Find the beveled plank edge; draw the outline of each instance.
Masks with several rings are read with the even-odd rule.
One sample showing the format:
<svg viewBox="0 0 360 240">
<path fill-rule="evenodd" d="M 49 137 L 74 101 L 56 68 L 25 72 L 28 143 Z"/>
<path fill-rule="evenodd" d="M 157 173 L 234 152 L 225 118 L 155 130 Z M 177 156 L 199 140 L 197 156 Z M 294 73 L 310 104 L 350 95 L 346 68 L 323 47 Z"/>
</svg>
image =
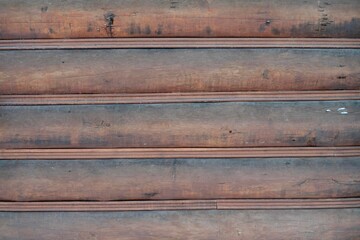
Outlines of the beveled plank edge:
<svg viewBox="0 0 360 240">
<path fill-rule="evenodd" d="M 360 146 L 354 146 L 350 147 L 270 147 L 248 148 L 124 148 L 102 149 L 0 149 L 0 160 L 20 159 L 24 160 L 31 159 L 39 160 L 60 159 L 128 159 L 165 158 L 259 158 L 282 157 L 347 157 L 360 156 Z"/>
<path fill-rule="evenodd" d="M 360 48 L 360 39 L 328 38 L 91 38 L 87 39 L 46 39 L 24 40 L 0 40 L 0 50 L 24 50 L 57 49 L 87 49 L 142 48 L 354 48 L 352 49 Z"/>
<path fill-rule="evenodd" d="M 249 102 L 280 101 L 308 101 L 355 100 L 360 100 L 360 90 L 335 90 L 331 91 L 291 91 L 269 92 L 213 92 L 191 93 L 160 93 L 126 94 L 70 94 L 48 95 L 0 95 L 0 106 L 23 105 L 69 105 L 92 104 L 131 104 L 154 103 L 180 103 L 203 102 Z"/>
<path fill-rule="evenodd" d="M 0 212 L 49 212 L 53 211 L 62 212 L 70 212 L 74 211 L 78 212 L 83 211 L 152 211 L 185 210 L 246 210 L 277 209 L 326 209 L 349 208 L 360 208 L 360 198 L 350 198 L 348 199 L 263 199 L 248 199 L 244 200 L 236 199 L 212 200 L 170 200 L 148 201 L 120 201 L 98 202 L 0 202 Z"/>
</svg>

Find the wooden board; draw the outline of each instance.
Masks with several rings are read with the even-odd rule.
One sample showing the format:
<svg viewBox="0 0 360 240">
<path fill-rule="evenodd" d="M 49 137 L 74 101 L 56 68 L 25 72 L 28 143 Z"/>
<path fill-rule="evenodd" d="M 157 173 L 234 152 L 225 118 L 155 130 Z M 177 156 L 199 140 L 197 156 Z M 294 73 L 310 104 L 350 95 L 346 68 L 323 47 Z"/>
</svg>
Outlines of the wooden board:
<svg viewBox="0 0 360 240">
<path fill-rule="evenodd" d="M 0 238 L 6 240 L 13 240 L 17 239 L 28 240 L 32 239 L 43 240 L 51 239 L 56 240 L 70 239 L 85 240 L 93 239 L 112 240 L 116 239 L 127 240 L 143 239 L 164 240 L 186 239 L 193 240 L 216 240 L 221 239 L 232 240 L 239 239 L 250 240 L 255 239 L 288 240 L 290 235 L 292 239 L 323 240 L 356 240 L 360 235 L 360 209 L 331 209 L 327 210 L 268 210 L 224 211 L 219 210 L 199 211 L 129 212 L 97 212 L 77 213 L 47 212 L 25 213 L 4 212 L 0 214 L 0 223 L 1 229 Z"/>
<path fill-rule="evenodd" d="M 133 49 L 110 50 L 58 50 L 14 51 L 0 51 L 0 59 L 7 59 L 0 62 L 0 71 L 1 83 L 0 94 L 74 94 L 95 93 L 99 94 L 112 93 L 141 93 L 208 92 L 267 91 L 337 90 L 360 90 L 360 50 L 349 49 L 257 49 Z"/>
<path fill-rule="evenodd" d="M 330 199 L 220 199 L 198 200 L 153 200 L 109 201 L 61 201 L 33 202 L 16 202 L 0 201 L 0 212 L 85 212 L 132 211 L 158 211 L 181 210 L 232 210 L 270 210 L 279 209 L 283 210 L 288 209 L 333 209 L 356 208 L 360 208 L 360 198 L 332 198 Z"/>
<path fill-rule="evenodd" d="M 0 39 L 61 38 L 132 37 L 329 37 L 356 38 L 360 36 L 360 20 L 359 16 L 360 2 L 352 0 L 301 1 L 293 0 L 275 0 L 269 1 L 235 0 L 203 0 L 189 1 L 185 0 L 171 1 L 148 0 L 138 1 L 119 0 L 113 1 L 100 1 L 94 0 L 82 1 L 34 0 L 30 1 L 22 0 L 0 0 Z"/>
<path fill-rule="evenodd" d="M 0 136 L 0 147 L 5 148 L 107 148 L 194 147 L 233 147 L 308 146 L 357 146 L 360 142 L 359 128 L 360 101 L 337 101 L 329 102 L 325 101 L 315 102 L 302 102 L 206 103 L 170 104 L 131 104 L 109 105 L 86 105 L 24 106 L 0 106 L 0 122 L 2 129 Z"/>
<path fill-rule="evenodd" d="M 61 201 L 108 200 L 185 199 L 269 198 L 323 198 L 360 197 L 360 157 L 349 157 L 347 158 L 255 158 L 213 159 L 159 159 L 85 160 L 20 160 L 16 161 L 10 160 L 0 161 L 0 201 Z"/>
<path fill-rule="evenodd" d="M 276 48 L 319 49 L 360 49 L 360 38 L 245 38 L 241 37 L 221 38 L 210 38 L 198 37 L 188 38 L 184 37 L 168 38 L 142 38 L 132 37 L 130 38 L 102 38 L 58 39 L 31 39 L 9 40 L 0 40 L 0 50 L 48 50 L 71 49 L 182 49 L 189 48 L 193 49 L 206 48 L 267 48 Z"/>
<path fill-rule="evenodd" d="M 268 92 L 261 92 L 257 91 L 251 92 L 211 92 L 197 93 L 193 92 L 183 93 L 164 93 L 114 94 L 62 94 L 40 95 L 0 95 L 0 106 L 51 105 L 89 105 L 94 104 L 98 105 L 109 104 L 137 104 L 160 103 L 196 103 L 239 102 L 269 102 L 304 101 L 325 101 L 348 100 L 360 100 L 360 90 L 333 90 L 331 91 L 290 91 Z"/>
<path fill-rule="evenodd" d="M 53 160 L 66 159 L 70 160 L 79 159 L 87 160 L 100 159 L 136 159 L 159 158 L 171 159 L 172 158 L 254 158 L 299 157 L 356 157 L 360 156 L 360 146 L 348 146 L 346 147 L 275 147 L 223 148 L 94 148 L 70 149 L 72 148 L 62 149 L 0 149 L 0 159 L 5 160 Z"/>
</svg>

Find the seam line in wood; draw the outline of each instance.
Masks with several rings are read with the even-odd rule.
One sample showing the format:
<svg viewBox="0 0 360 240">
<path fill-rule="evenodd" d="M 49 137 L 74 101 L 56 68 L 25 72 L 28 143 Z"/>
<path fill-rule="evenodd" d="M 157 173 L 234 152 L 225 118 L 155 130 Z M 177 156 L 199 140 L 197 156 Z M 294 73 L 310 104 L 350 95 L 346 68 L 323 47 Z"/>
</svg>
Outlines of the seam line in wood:
<svg viewBox="0 0 360 240">
<path fill-rule="evenodd" d="M 87 49 L 142 48 L 351 48 L 355 49 L 360 48 L 360 39 L 326 38 L 92 38 L 88 39 L 47 39 L 25 40 L 0 40 L 0 50 L 28 50 L 51 49 Z"/>
<path fill-rule="evenodd" d="M 213 200 L 170 200 L 148 201 L 120 201 L 98 202 L 0 202 L 0 211 L 4 212 L 8 211 L 15 212 L 38 212 L 59 211 L 63 212 L 68 211 L 137 211 L 182 210 L 224 210 L 228 209 L 237 210 L 249 210 L 272 209 L 323 209 L 346 208 L 360 208 L 360 198 L 354 198 L 352 199 L 281 199 L 277 200 L 273 199 L 253 199 L 241 200 L 235 199 Z"/>
<path fill-rule="evenodd" d="M 318 101 L 345 100 L 360 100 L 360 90 L 340 90 L 338 91 L 293 91 L 271 92 L 216 92 L 194 93 L 160 93 L 126 94 L 75 94 L 53 95 L 4 95 L 0 96 L 0 105 L 69 105 L 92 104 L 131 104 L 154 103 L 180 103 L 203 102 L 228 102 L 283 101 Z"/>
<path fill-rule="evenodd" d="M 282 157 L 343 157 L 360 156 L 360 146 L 354 146 L 352 147 L 279 147 L 245 148 L 125 148 L 103 149 L 0 149 L 0 159 L 4 160 L 11 159 L 33 159 L 37 160 L 60 159 L 133 159 L 139 158 L 143 159 L 150 158 L 259 158 Z"/>
</svg>

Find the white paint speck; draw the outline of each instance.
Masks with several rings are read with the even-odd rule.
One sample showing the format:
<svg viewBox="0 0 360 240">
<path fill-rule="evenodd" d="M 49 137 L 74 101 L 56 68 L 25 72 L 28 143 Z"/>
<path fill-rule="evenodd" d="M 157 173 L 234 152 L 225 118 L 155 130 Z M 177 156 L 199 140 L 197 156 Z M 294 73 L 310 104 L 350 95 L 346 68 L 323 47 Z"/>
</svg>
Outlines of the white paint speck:
<svg viewBox="0 0 360 240">
<path fill-rule="evenodd" d="M 347 109 L 344 107 L 340 107 L 342 108 L 338 108 L 337 111 L 343 111 Z"/>
<path fill-rule="evenodd" d="M 331 109 L 327 109 L 326 112 L 331 112 Z"/>
<path fill-rule="evenodd" d="M 347 115 L 349 113 L 346 111 L 344 111 L 339 113 L 342 115 Z"/>
</svg>

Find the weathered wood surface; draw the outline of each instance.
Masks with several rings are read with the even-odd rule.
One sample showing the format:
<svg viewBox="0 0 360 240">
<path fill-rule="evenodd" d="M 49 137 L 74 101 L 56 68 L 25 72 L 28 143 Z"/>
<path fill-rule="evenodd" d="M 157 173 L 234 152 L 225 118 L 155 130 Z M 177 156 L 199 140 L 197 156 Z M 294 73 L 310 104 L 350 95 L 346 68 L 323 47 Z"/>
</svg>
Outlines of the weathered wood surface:
<svg viewBox="0 0 360 240">
<path fill-rule="evenodd" d="M 250 91 L 248 92 L 207 92 L 199 93 L 195 92 L 179 93 L 149 93 L 131 94 L 127 93 L 123 94 L 63 94 L 41 95 L 0 95 L 0 106 L 33 105 L 83 105 L 94 104 L 98 105 L 105 104 L 128 104 L 151 103 L 200 103 L 204 102 L 208 103 L 213 102 L 272 102 L 295 101 L 323 101 L 346 100 L 360 100 L 360 90 L 334 90 L 330 91 L 291 91 L 269 92 Z"/>
<path fill-rule="evenodd" d="M 316 90 L 360 90 L 360 50 L 350 49 L 317 49 L 311 50 L 295 49 L 152 49 L 115 49 L 110 50 L 64 50 L 0 51 L 0 59 L 7 59 L 0 62 L 0 70 L 1 83 L 0 94 L 62 94 L 95 93 L 99 94 L 112 93 L 161 93 L 184 92 L 225 92 L 248 91 L 287 91 Z"/>
<path fill-rule="evenodd" d="M 224 159 L 150 159 L 94 160 L 90 161 L 84 160 L 20 160 L 16 161 L 10 160 L 0 161 L 0 201 L 63 201 L 108 200 L 185 199 L 269 198 L 325 198 L 360 197 L 360 157 L 350 157 L 348 158 L 262 158 Z"/>
<path fill-rule="evenodd" d="M 333 209 L 356 208 L 360 208 L 360 198 L 335 198 L 330 199 L 221 199 L 199 200 L 165 200 L 109 201 L 69 201 L 31 202 L 18 202 L 0 201 L 0 212 L 85 212 L 132 211 L 158 211 L 181 210 L 249 210 L 302 209 Z"/>
<path fill-rule="evenodd" d="M 25 0 L 0 0 L 0 38 L 5 39 L 61 38 L 110 37 L 332 37 L 353 38 L 360 37 L 359 1 L 349 0 L 304 1 L 290 0 L 255 1 L 249 0 L 218 0 L 210 1 L 204 0 L 188 1 L 184 0 L 174 1 L 148 0 L 134 2 L 126 0 L 106 1 L 89 0 L 91 1 Z"/>
<path fill-rule="evenodd" d="M 0 50 L 22 50 L 77 49 L 153 49 L 196 48 L 287 48 L 310 49 L 320 48 L 331 49 L 360 49 L 360 38 L 234 38 L 206 38 L 202 37 L 194 38 L 186 38 L 182 37 L 170 38 L 139 38 L 133 37 L 131 38 L 98 38 L 64 39 L 32 39 L 10 40 L 0 40 Z"/>
<path fill-rule="evenodd" d="M 356 157 L 360 156 L 360 146 L 349 146 L 347 147 L 261 147 L 221 148 L 93 148 L 73 149 L 69 148 L 57 149 L 0 149 L 0 159 L 7 160 L 52 160 L 66 159 L 70 160 L 79 159 L 87 160 L 100 159 L 127 159 L 168 158 L 248 158 L 293 157 Z"/>
<path fill-rule="evenodd" d="M 44 106 L 0 106 L 0 122 L 2 129 L 0 136 L 0 147 L 5 148 L 110 148 L 191 147 L 247 147 L 326 146 L 357 146 L 360 142 L 359 128 L 360 101 L 349 101 L 317 102 L 308 101 L 304 102 L 204 103 L 170 104 L 131 104 L 109 105 L 66 105 Z"/>
<path fill-rule="evenodd" d="M 78 213 L 46 212 L 24 213 L 4 212 L 0 213 L 0 223 L 1 229 L 0 238 L 4 240 L 34 240 L 46 240 L 50 239 L 57 240 L 69 239 L 86 240 L 92 239 L 113 240 L 117 239 L 126 240 L 148 239 L 159 240 L 177 240 L 181 239 L 198 240 L 213 240 L 224 239 L 229 240 L 242 239 L 247 240 L 258 239 L 281 240 L 295 239 L 318 240 L 357 240 L 360 235 L 360 209 L 331 209 L 327 210 L 261 210 L 227 211 L 214 210 L 206 211 L 185 211 L 143 212 L 106 212 Z"/>
</svg>

